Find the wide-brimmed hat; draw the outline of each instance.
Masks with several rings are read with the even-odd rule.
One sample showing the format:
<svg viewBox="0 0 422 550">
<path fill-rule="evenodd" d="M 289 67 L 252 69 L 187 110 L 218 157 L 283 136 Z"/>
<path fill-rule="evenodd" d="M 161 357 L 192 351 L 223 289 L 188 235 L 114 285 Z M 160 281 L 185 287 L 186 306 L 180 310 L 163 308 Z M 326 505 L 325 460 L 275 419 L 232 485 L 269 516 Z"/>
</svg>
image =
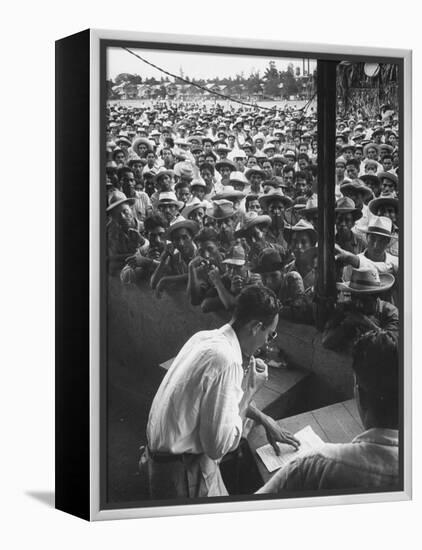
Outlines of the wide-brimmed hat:
<svg viewBox="0 0 422 550">
<path fill-rule="evenodd" d="M 227 159 L 224 159 L 217 161 L 215 165 L 216 169 L 219 170 L 224 167 L 229 167 L 231 171 L 236 171 L 236 166 L 231 160 Z"/>
<path fill-rule="evenodd" d="M 257 225 L 261 225 L 262 224 L 268 226 L 271 224 L 271 220 L 270 216 L 266 215 L 260 215 L 255 212 L 246 212 L 243 222 L 240 228 L 235 231 L 235 238 L 244 237 L 248 231 L 248 230 Z"/>
<path fill-rule="evenodd" d="M 242 149 L 238 148 L 234 149 L 228 154 L 229 159 L 233 160 L 237 158 L 241 159 L 245 159 L 247 158 L 246 154 Z"/>
<path fill-rule="evenodd" d="M 387 179 L 389 180 L 397 186 L 398 184 L 398 178 L 394 173 L 390 172 L 381 172 L 377 174 L 380 181 L 384 180 L 382 179 Z"/>
<path fill-rule="evenodd" d="M 292 234 L 295 232 L 302 232 L 307 231 L 312 235 L 314 244 L 317 242 L 318 236 L 317 232 L 312 224 L 306 220 L 301 219 L 293 226 L 287 226 L 284 228 L 284 232 L 287 238 L 291 238 Z"/>
<path fill-rule="evenodd" d="M 267 193 L 260 196 L 259 201 L 262 209 L 266 211 L 270 203 L 275 200 L 280 200 L 287 207 L 291 206 L 293 203 L 292 199 L 284 194 L 281 189 L 277 188 L 273 188 Z"/>
<path fill-rule="evenodd" d="M 180 219 L 169 225 L 165 235 L 167 239 L 171 239 L 171 234 L 175 231 L 182 228 L 187 228 L 191 233 L 193 237 L 198 233 L 200 228 L 197 223 L 191 220 L 184 219 Z"/>
<path fill-rule="evenodd" d="M 311 215 L 312 215 L 318 212 L 318 200 L 317 196 L 311 196 L 307 201 L 304 208 L 300 210 L 300 213 L 306 216 Z"/>
<path fill-rule="evenodd" d="M 369 210 L 373 215 L 377 215 L 378 208 L 381 206 L 393 206 L 397 212 L 399 208 L 399 201 L 396 197 L 392 196 L 382 196 L 377 198 L 376 198 L 369 202 L 368 206 Z"/>
<path fill-rule="evenodd" d="M 214 195 L 213 199 L 216 200 L 224 199 L 230 201 L 239 200 L 243 199 L 246 195 L 246 194 L 240 191 L 234 189 L 234 187 L 228 185 L 226 186 L 225 186 L 223 191 Z"/>
<path fill-rule="evenodd" d="M 117 190 L 110 194 L 108 201 L 108 206 L 106 210 L 106 212 L 110 212 L 115 208 L 120 205 L 126 203 L 129 205 L 133 205 L 136 199 L 132 198 L 127 198 L 127 196 L 123 193 Z"/>
<path fill-rule="evenodd" d="M 336 213 L 343 214 L 352 213 L 354 220 L 355 221 L 361 218 L 363 214 L 361 210 L 356 207 L 354 202 L 351 198 L 347 197 L 342 197 L 337 200 L 335 210 Z"/>
<path fill-rule="evenodd" d="M 255 174 L 260 175 L 264 178 L 266 177 L 266 175 L 265 171 L 261 168 L 257 166 L 252 166 L 254 167 L 248 168 L 245 172 L 245 176 L 248 180 L 252 177 L 251 176 Z"/>
<path fill-rule="evenodd" d="M 172 204 L 176 205 L 179 209 L 183 207 L 184 203 L 178 200 L 174 192 L 173 191 L 170 191 L 166 192 L 159 193 L 158 206 L 165 204 Z"/>
<path fill-rule="evenodd" d="M 212 207 L 207 209 L 206 214 L 207 216 L 217 220 L 225 219 L 230 217 L 236 214 L 236 212 L 233 207 L 233 203 L 231 201 L 223 199 L 212 200 Z"/>
<path fill-rule="evenodd" d="M 175 174 L 173 170 L 170 169 L 160 168 L 155 175 L 155 181 L 158 182 L 161 178 L 165 176 L 174 177 Z"/>
<path fill-rule="evenodd" d="M 244 249 L 241 245 L 234 245 L 229 252 L 226 258 L 223 262 L 224 263 L 233 265 L 242 266 L 244 265 L 246 261 L 246 257 Z"/>
<path fill-rule="evenodd" d="M 240 183 L 244 185 L 248 185 L 248 181 L 243 173 L 239 171 L 234 171 L 230 173 L 230 176 L 229 180 L 232 185 L 235 182 Z"/>
<path fill-rule="evenodd" d="M 207 202 L 203 201 L 197 198 L 199 197 L 194 197 L 192 201 L 185 206 L 181 213 L 186 219 L 188 219 L 190 214 L 194 211 L 200 208 L 203 208 L 205 213 L 207 206 Z"/>
<path fill-rule="evenodd" d="M 389 153 L 393 153 L 394 149 L 394 147 L 387 143 L 383 143 L 379 145 L 379 149 L 380 151 L 385 150 Z"/>
<path fill-rule="evenodd" d="M 395 279 L 393 275 L 389 273 L 379 273 L 377 269 L 373 267 L 363 267 L 359 268 L 352 268 L 351 277 L 350 281 L 341 283 L 337 283 L 337 289 L 353 293 L 366 294 L 376 294 L 384 292 L 391 288 L 394 285 Z"/>
<path fill-rule="evenodd" d="M 149 151 L 152 151 L 153 149 L 151 142 L 147 139 L 146 138 L 138 137 L 133 141 L 132 145 L 132 149 L 135 153 L 139 155 L 139 146 L 142 144 L 146 145 Z"/>
<path fill-rule="evenodd" d="M 199 187 L 206 188 L 206 184 L 204 180 L 199 176 L 195 177 L 194 177 L 190 183 L 191 190 L 194 187 Z"/>
<path fill-rule="evenodd" d="M 378 144 L 371 142 L 365 145 L 363 149 L 363 155 L 366 157 L 368 149 L 372 148 L 376 149 L 378 155 L 379 153 L 379 148 Z"/>
<path fill-rule="evenodd" d="M 362 229 L 362 232 L 369 234 L 375 234 L 384 236 L 390 238 L 395 238 L 398 236 L 392 232 L 393 227 L 392 220 L 385 216 L 372 216 L 369 221 L 367 229 Z"/>
<path fill-rule="evenodd" d="M 359 179 L 355 179 L 351 181 L 344 183 L 340 185 L 340 191 L 344 196 L 348 196 L 347 193 L 352 192 L 361 192 L 364 196 L 364 201 L 374 198 L 374 195 L 371 189 L 367 186 Z"/>
<path fill-rule="evenodd" d="M 173 170 L 175 175 L 180 178 L 187 179 L 192 179 L 194 176 L 194 171 L 192 165 L 189 161 L 182 161 L 177 163 L 176 163 Z"/>
<path fill-rule="evenodd" d="M 278 250 L 271 248 L 265 248 L 259 256 L 256 267 L 250 271 L 256 273 L 267 273 L 282 270 L 284 263 Z"/>
<path fill-rule="evenodd" d="M 115 138 L 115 143 L 118 145 L 124 144 L 125 145 L 128 147 L 129 147 L 131 146 L 131 142 L 128 138 L 123 136 L 119 136 L 116 140 Z"/>
</svg>

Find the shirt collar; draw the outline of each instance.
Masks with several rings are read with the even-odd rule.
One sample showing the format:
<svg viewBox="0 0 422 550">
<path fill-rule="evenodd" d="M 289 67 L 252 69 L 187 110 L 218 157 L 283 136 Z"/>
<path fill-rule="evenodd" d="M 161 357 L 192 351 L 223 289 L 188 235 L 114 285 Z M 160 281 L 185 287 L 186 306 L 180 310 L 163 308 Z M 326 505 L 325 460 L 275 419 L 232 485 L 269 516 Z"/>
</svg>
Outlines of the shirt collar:
<svg viewBox="0 0 422 550">
<path fill-rule="evenodd" d="M 353 443 L 369 443 L 388 446 L 398 446 L 398 430 L 383 428 L 372 428 L 359 435 L 353 439 Z"/>
<path fill-rule="evenodd" d="M 228 322 L 219 329 L 220 333 L 224 335 L 229 342 L 236 356 L 236 358 L 240 365 L 242 365 L 242 353 L 238 338 L 236 334 L 231 325 Z"/>
</svg>

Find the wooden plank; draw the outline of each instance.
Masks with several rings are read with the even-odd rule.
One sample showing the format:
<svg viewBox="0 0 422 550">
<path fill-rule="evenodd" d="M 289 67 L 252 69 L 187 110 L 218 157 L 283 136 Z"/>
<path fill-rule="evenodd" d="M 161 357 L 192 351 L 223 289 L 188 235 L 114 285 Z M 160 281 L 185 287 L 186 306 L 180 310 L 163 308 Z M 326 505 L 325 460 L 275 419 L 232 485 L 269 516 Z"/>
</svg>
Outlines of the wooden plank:
<svg viewBox="0 0 422 550">
<path fill-rule="evenodd" d="M 356 401 L 355 399 L 351 399 L 342 403 L 345 407 L 362 428 L 362 432 L 364 430 L 357 406 Z"/>
<path fill-rule="evenodd" d="M 327 435 L 329 442 L 338 443 L 345 443 L 350 442 L 356 434 L 350 431 L 342 416 L 345 416 L 346 409 L 340 404 L 337 404 L 313 411 L 312 413 L 314 417 L 324 430 Z M 347 413 L 350 419 L 352 418 L 348 412 Z"/>
<path fill-rule="evenodd" d="M 283 428 L 295 433 L 309 425 L 322 440 L 326 442 L 339 443 L 347 443 L 364 430 L 361 423 L 356 420 L 357 411 L 352 399 L 343 403 L 339 403 L 283 419 L 277 422 Z M 264 483 L 270 479 L 273 474 L 269 473 L 259 457 L 256 453 L 256 449 L 268 443 L 266 438 L 265 431 L 262 426 L 256 426 L 251 431 L 248 438 L 248 443 L 262 479 Z"/>
<path fill-rule="evenodd" d="M 268 367 L 269 377 L 265 385 L 265 387 L 272 389 L 280 394 L 284 393 L 300 382 L 305 378 L 311 374 L 307 371 L 296 368 L 282 368 Z"/>
</svg>

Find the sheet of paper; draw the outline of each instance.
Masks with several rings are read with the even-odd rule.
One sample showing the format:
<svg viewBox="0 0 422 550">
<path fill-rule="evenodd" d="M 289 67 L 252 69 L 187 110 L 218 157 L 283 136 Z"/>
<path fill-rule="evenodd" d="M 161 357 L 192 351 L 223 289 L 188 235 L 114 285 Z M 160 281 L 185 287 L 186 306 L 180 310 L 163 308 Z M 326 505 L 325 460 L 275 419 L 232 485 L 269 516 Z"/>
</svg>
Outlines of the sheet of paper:
<svg viewBox="0 0 422 550">
<path fill-rule="evenodd" d="M 324 443 L 318 435 L 313 431 L 312 427 L 308 425 L 294 435 L 301 443 L 300 449 L 296 452 L 292 446 L 285 444 L 278 443 L 281 453 L 278 457 L 270 444 L 265 445 L 257 449 L 257 453 L 270 473 L 284 466 L 294 459 L 300 457 L 310 451 L 316 450 L 319 447 Z"/>
</svg>

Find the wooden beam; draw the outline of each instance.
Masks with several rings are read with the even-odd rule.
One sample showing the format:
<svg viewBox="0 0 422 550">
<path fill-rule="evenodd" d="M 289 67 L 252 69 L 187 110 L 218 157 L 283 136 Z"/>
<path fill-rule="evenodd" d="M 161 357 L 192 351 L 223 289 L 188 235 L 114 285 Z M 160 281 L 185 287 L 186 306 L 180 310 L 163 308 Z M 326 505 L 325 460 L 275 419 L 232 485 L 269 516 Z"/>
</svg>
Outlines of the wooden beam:
<svg viewBox="0 0 422 550">
<path fill-rule="evenodd" d="M 317 64 L 318 146 L 318 224 L 319 232 L 318 255 L 318 270 L 316 288 L 316 325 L 318 330 L 322 330 L 333 308 L 336 296 L 336 280 L 334 258 L 335 194 L 335 165 L 336 121 L 336 75 L 337 61 L 322 61 L 318 60 Z"/>
</svg>

